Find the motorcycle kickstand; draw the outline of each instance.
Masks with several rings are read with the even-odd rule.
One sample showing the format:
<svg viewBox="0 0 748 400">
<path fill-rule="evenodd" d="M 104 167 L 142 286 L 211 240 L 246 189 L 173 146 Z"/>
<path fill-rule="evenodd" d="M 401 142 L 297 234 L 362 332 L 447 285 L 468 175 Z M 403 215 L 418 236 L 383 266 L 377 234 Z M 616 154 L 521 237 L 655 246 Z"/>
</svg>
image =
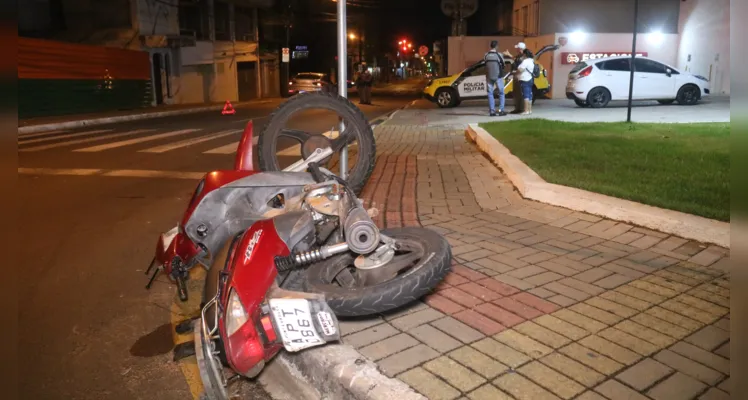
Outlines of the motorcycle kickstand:
<svg viewBox="0 0 748 400">
<path fill-rule="evenodd" d="M 182 359 L 192 356 L 196 354 L 195 344 L 194 341 L 184 342 L 176 345 L 173 351 L 173 361 L 176 362 Z"/>
<path fill-rule="evenodd" d="M 145 287 L 145 289 L 149 290 L 151 286 L 157 276 L 163 269 L 164 268 L 163 265 L 159 265 L 155 270 L 149 281 Z"/>
<path fill-rule="evenodd" d="M 194 321 L 195 321 L 201 317 L 199 316 L 194 316 L 190 318 L 182 321 L 177 324 L 174 329 L 177 334 L 186 334 L 192 331 L 193 329 Z"/>
</svg>

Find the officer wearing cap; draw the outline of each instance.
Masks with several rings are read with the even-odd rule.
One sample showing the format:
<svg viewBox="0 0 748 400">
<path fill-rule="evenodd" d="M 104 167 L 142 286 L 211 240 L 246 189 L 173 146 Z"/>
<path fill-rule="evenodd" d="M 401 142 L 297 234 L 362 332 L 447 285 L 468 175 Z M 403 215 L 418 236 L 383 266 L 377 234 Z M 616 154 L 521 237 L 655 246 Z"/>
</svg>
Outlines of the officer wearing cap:
<svg viewBox="0 0 748 400">
<path fill-rule="evenodd" d="M 514 109 L 509 113 L 514 114 L 519 114 L 524 112 L 524 100 L 520 86 L 520 77 L 521 73 L 519 70 L 519 66 L 523 59 L 523 53 L 526 48 L 526 44 L 524 42 L 520 42 L 514 46 L 517 50 L 512 66 L 513 82 L 512 89 L 513 87 L 512 96 L 513 94 Z"/>
</svg>

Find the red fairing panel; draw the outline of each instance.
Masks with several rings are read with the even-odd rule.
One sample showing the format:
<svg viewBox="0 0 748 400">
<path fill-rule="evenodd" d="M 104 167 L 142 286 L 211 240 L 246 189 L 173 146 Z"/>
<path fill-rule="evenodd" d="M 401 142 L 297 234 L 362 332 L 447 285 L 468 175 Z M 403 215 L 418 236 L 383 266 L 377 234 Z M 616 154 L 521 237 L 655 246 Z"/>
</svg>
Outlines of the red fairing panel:
<svg viewBox="0 0 748 400">
<path fill-rule="evenodd" d="M 254 171 L 246 171 L 220 170 L 207 173 L 194 192 L 187 209 L 184 214 L 181 222 L 181 226 L 186 226 L 195 209 L 202 199 L 209 193 L 227 184 L 261 172 Z"/>
<path fill-rule="evenodd" d="M 264 220 L 256 223 L 244 233 L 238 244 L 229 256 L 230 263 L 227 269 L 229 273 L 228 282 L 219 302 L 225 306 L 228 302 L 229 288 L 234 288 L 250 318 L 242 327 L 224 342 L 228 360 L 236 370 L 245 373 L 261 361 L 270 359 L 283 345 L 277 344 L 265 350 L 262 340 L 259 336 L 254 322 L 258 317 L 267 292 L 273 284 L 277 274 L 274 260 L 276 256 L 286 256 L 291 253 L 278 235 L 272 220 Z M 226 333 L 223 319 L 220 320 L 220 328 L 224 338 Z"/>
</svg>

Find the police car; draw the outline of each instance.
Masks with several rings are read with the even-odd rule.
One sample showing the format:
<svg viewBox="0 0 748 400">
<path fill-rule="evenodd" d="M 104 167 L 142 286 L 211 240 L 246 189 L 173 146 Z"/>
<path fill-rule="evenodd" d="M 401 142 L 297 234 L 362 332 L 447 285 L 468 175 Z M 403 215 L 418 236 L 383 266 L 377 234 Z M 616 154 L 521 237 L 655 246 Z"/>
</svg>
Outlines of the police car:
<svg viewBox="0 0 748 400">
<path fill-rule="evenodd" d="M 487 98 L 486 71 L 485 62 L 481 61 L 468 67 L 460 73 L 430 81 L 423 91 L 423 97 L 435 103 L 441 108 L 457 107 L 463 100 Z M 547 71 L 540 63 L 536 63 L 540 68 L 540 76 L 534 79 L 533 94 L 533 105 L 538 97 L 543 96 L 550 91 L 551 86 L 547 77 Z M 504 74 L 507 75 L 504 81 L 504 91 L 506 95 L 511 95 L 514 83 L 511 74 L 513 58 L 503 55 L 505 61 Z M 539 56 L 548 51 L 557 50 L 560 45 L 549 45 L 544 47 L 536 53 L 534 58 L 538 60 Z M 494 93 L 494 97 L 498 97 L 498 93 Z"/>
</svg>

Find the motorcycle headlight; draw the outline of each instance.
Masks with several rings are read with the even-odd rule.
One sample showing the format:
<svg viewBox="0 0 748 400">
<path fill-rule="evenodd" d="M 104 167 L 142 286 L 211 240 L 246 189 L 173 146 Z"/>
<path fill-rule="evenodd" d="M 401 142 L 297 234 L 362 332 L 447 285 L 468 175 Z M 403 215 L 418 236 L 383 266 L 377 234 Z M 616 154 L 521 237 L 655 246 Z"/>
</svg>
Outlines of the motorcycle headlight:
<svg viewBox="0 0 748 400">
<path fill-rule="evenodd" d="M 227 335 L 230 336 L 238 330 L 248 321 L 248 315 L 235 290 L 232 288 L 229 295 L 225 319 L 226 323 Z"/>
</svg>

